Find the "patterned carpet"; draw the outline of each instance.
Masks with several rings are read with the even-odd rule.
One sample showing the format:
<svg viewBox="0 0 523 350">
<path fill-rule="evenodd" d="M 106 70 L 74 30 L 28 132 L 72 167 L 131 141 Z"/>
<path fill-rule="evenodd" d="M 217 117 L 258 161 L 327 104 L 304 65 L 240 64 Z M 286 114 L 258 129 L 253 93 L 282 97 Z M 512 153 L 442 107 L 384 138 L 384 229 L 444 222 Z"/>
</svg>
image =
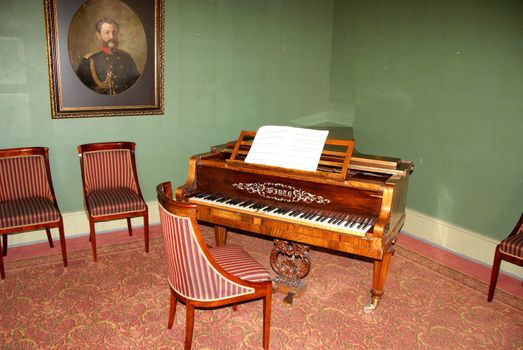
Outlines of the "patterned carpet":
<svg viewBox="0 0 523 350">
<path fill-rule="evenodd" d="M 340 254 L 312 251 L 312 269 L 306 279 L 307 287 L 306 293 L 289 307 L 280 302 L 284 295 L 274 294 L 271 329 L 271 349 L 523 349 L 523 300 L 498 290 L 492 303 L 486 303 L 486 285 L 398 246 L 385 287 L 385 295 L 378 309 L 370 314 L 364 314 L 361 307 L 369 301 L 372 271 L 372 264 Z M 152 238 L 150 254 L 143 253 L 143 240 L 99 248 L 98 264 L 91 262 L 91 251 L 69 252 L 69 267 L 64 270 L 60 254 L 11 262 L 6 267 L 7 279 L 0 283 L 0 349 L 183 349 L 185 307 L 179 303 L 173 330 L 167 330 L 168 292 L 162 242 L 160 238 Z M 196 311 L 193 349 L 261 349 L 262 303 L 257 301 L 240 305 L 236 313 L 230 308 Z M 228 241 L 242 246 L 257 259 L 267 265 L 272 242 L 254 237 L 230 233 Z M 212 232 L 206 230 L 206 239 L 212 243 Z"/>
</svg>

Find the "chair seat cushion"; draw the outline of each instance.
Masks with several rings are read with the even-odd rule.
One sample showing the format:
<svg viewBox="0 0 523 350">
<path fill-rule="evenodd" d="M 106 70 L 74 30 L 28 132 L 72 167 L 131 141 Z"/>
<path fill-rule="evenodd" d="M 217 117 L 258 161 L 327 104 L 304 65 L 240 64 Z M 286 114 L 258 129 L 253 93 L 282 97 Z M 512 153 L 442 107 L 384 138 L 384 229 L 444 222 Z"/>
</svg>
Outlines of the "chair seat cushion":
<svg viewBox="0 0 523 350">
<path fill-rule="evenodd" d="M 261 282 L 270 281 L 271 277 L 268 270 L 246 252 L 239 245 L 226 245 L 224 246 L 210 248 L 211 255 L 222 268 L 229 273 L 243 280 L 251 282 Z"/>
<path fill-rule="evenodd" d="M 146 205 L 143 199 L 137 194 L 131 190 L 126 188 L 116 188 L 112 189 L 107 189 L 95 191 L 87 195 L 92 217 L 126 213 L 145 210 Z"/>
<path fill-rule="evenodd" d="M 520 258 L 523 258 L 523 234 L 517 234 L 507 238 L 500 243 L 500 251 L 505 254 Z"/>
<path fill-rule="evenodd" d="M 49 199 L 41 197 L 35 197 L 33 198 L 26 198 L 4 201 L 0 202 L 0 228 L 8 228 L 55 222 L 60 221 L 60 215 L 59 211 L 53 203 Z"/>
</svg>

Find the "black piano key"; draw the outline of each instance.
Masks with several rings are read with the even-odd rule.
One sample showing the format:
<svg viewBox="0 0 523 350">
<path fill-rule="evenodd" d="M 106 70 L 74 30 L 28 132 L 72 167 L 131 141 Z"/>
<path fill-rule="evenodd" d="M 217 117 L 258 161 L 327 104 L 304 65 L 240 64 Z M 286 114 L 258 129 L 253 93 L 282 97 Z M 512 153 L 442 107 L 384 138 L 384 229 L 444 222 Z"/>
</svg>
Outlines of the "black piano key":
<svg viewBox="0 0 523 350">
<path fill-rule="evenodd" d="M 366 226 L 367 222 L 368 222 L 368 218 L 365 218 L 358 226 L 358 227 L 356 228 L 361 229 Z"/>
<path fill-rule="evenodd" d="M 338 225 L 342 220 L 344 216 L 343 214 L 339 213 L 338 213 L 334 215 L 334 220 L 330 223 L 333 225 Z"/>
<path fill-rule="evenodd" d="M 340 226 L 346 226 L 347 222 L 351 221 L 350 220 L 350 216 L 351 218 L 350 214 L 344 214 L 346 215 L 342 215 L 340 222 L 337 224 Z"/>
<path fill-rule="evenodd" d="M 321 210 L 316 210 L 312 213 L 314 214 L 310 217 L 310 220 L 316 221 L 320 216 L 321 218 L 322 212 Z"/>
<path fill-rule="evenodd" d="M 312 215 L 311 220 L 315 220 L 322 215 L 322 211 L 318 209 L 313 211 L 313 217 Z"/>
<path fill-rule="evenodd" d="M 330 224 L 335 225 L 337 225 L 341 220 L 339 219 L 343 216 L 340 214 L 335 214 L 333 218 L 333 220 L 331 220 Z"/>
<path fill-rule="evenodd" d="M 343 226 L 348 227 L 353 224 L 355 218 L 353 218 L 355 217 L 351 215 L 346 219 L 348 220 L 346 224 Z"/>
<path fill-rule="evenodd" d="M 316 219 L 316 221 L 321 222 L 326 222 L 324 221 L 328 220 L 329 216 L 328 217 L 328 212 L 322 211 L 321 212 L 321 213 L 320 217 Z"/>
<path fill-rule="evenodd" d="M 308 214 L 304 217 L 304 219 L 309 220 L 316 215 L 314 213 L 310 213 Z"/>
<path fill-rule="evenodd" d="M 347 226 L 347 223 L 350 222 L 351 215 L 350 214 L 346 214 L 348 215 L 345 215 L 339 225 L 343 226 Z"/>
<path fill-rule="evenodd" d="M 359 217 L 348 227 L 353 228 L 355 228 L 359 223 L 360 222 L 360 218 Z"/>
<path fill-rule="evenodd" d="M 291 208 L 287 214 L 287 216 L 291 216 L 290 217 L 294 216 L 294 214 L 297 210 L 298 211 L 297 207 L 293 207 L 295 206 L 291 207 Z"/>
<path fill-rule="evenodd" d="M 299 214 L 299 218 L 302 218 L 303 219 L 309 215 L 309 212 L 307 211 L 305 212 L 303 212 L 300 216 Z"/>
</svg>

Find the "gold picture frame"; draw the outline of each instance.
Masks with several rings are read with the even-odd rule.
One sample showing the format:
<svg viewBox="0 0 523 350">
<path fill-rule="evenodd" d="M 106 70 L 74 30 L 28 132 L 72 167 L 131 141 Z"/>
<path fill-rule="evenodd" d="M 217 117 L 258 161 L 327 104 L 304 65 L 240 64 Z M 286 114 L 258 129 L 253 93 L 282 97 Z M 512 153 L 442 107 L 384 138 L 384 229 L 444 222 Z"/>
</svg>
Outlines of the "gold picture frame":
<svg viewBox="0 0 523 350">
<path fill-rule="evenodd" d="M 151 115 L 164 114 L 164 79 L 163 75 L 164 63 L 163 57 L 164 43 L 164 0 L 44 0 L 51 109 L 52 119 L 119 116 Z"/>
</svg>

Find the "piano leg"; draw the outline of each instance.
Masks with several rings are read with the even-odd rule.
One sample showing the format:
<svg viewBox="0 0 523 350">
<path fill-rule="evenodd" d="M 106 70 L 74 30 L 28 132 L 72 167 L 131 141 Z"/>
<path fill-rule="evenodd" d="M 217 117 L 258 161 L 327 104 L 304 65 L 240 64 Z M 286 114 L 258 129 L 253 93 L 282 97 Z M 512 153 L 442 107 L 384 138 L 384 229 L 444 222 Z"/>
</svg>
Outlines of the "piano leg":
<svg viewBox="0 0 523 350">
<path fill-rule="evenodd" d="M 227 228 L 222 226 L 215 225 L 214 227 L 215 231 L 215 240 L 216 246 L 222 246 L 226 244 L 227 234 Z"/>
<path fill-rule="evenodd" d="M 364 313 L 369 313 L 373 311 L 378 307 L 380 300 L 384 293 L 384 286 L 392 256 L 393 256 L 395 250 L 391 246 L 388 251 L 384 255 L 382 260 L 374 260 L 373 267 L 373 286 L 371 290 L 371 303 L 363 306 Z"/>
</svg>

